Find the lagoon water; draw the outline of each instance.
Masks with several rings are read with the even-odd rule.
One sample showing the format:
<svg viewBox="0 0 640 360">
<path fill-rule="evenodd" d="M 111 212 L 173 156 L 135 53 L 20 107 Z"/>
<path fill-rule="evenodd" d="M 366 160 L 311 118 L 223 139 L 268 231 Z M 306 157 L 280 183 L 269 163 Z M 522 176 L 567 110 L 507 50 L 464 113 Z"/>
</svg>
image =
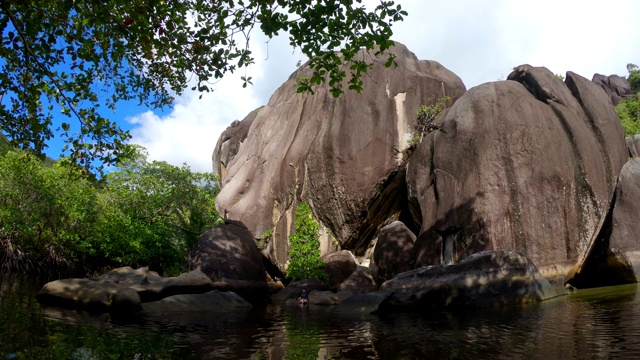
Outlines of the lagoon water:
<svg viewBox="0 0 640 360">
<path fill-rule="evenodd" d="M 188 316 L 134 317 L 120 318 L 41 306 L 34 297 L 40 284 L 0 275 L 0 359 L 16 358 L 25 359 L 475 359 L 640 359 L 640 289 L 636 284 L 579 291 L 539 304 L 502 308 L 461 311 L 430 311 L 425 313 L 349 316 L 331 314 L 330 308 L 269 305 L 264 309 L 223 314 L 195 314 Z"/>
</svg>

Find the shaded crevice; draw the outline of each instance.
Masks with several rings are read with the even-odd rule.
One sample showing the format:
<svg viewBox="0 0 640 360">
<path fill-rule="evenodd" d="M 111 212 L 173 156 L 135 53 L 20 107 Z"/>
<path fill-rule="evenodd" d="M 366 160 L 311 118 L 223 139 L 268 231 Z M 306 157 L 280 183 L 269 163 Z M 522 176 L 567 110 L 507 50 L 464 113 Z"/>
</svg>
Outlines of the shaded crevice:
<svg viewBox="0 0 640 360">
<path fill-rule="evenodd" d="M 497 250 L 492 248 L 491 241 L 487 235 L 487 224 L 483 219 L 476 216 L 475 208 L 476 202 L 484 197 L 484 193 L 477 193 L 475 197 L 470 198 L 463 203 L 450 210 L 417 238 L 412 254 L 412 264 L 414 268 L 425 266 L 442 264 L 444 241 L 449 235 L 452 242 L 452 259 L 454 263 L 474 253 L 487 250 Z"/>
<path fill-rule="evenodd" d="M 366 251 L 370 242 L 376 237 L 382 227 L 395 220 L 402 218 L 406 221 L 405 225 L 413 232 L 416 233 L 414 229 L 419 228 L 419 225 L 412 221 L 413 216 L 408 208 L 406 178 L 406 164 L 395 169 L 383 180 L 379 183 L 363 209 L 368 209 L 361 213 L 362 217 L 357 219 L 359 225 L 349 238 L 342 244 L 342 249 L 352 250 L 356 256 L 362 256 Z"/>
<path fill-rule="evenodd" d="M 585 259 L 578 269 L 567 277 L 566 283 L 576 288 L 589 288 L 618 285 L 636 283 L 637 281 L 633 267 L 622 255 L 617 253 L 610 248 L 610 238 L 613 228 L 613 212 L 617 198 L 617 193 L 611 201 L 610 206 L 603 223 L 593 244 L 586 255 Z"/>
</svg>

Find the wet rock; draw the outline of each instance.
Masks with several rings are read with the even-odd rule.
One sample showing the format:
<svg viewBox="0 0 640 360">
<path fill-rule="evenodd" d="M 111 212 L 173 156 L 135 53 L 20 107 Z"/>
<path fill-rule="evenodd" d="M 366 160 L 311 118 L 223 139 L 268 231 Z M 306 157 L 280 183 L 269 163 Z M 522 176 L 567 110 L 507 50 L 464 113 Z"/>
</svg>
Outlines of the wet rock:
<svg viewBox="0 0 640 360">
<path fill-rule="evenodd" d="M 334 310 L 335 313 L 344 314 L 356 315 L 373 314 L 383 310 L 394 292 L 386 290 L 382 291 L 378 291 L 364 294 L 357 294 L 349 297 L 338 304 Z"/>
<path fill-rule="evenodd" d="M 189 313 L 216 312 L 226 312 L 241 309 L 248 309 L 253 308 L 251 304 L 238 295 L 232 292 L 222 292 L 215 290 L 201 294 L 185 294 L 170 296 L 158 301 L 143 303 L 141 308 L 145 314 Z"/>
<path fill-rule="evenodd" d="M 155 301 L 171 295 L 199 293 L 210 291 L 214 288 L 214 284 L 208 277 L 198 270 L 175 277 L 164 278 L 145 268 L 135 270 L 129 267 L 121 267 L 96 278 L 78 279 L 63 279 L 50 282 L 44 285 L 38 295 L 38 300 L 44 303 L 73 308 L 85 309 L 98 312 L 111 311 L 136 311 L 142 302 Z"/>
<path fill-rule="evenodd" d="M 340 291 L 348 291 L 357 294 L 372 292 L 376 291 L 379 287 L 378 278 L 374 271 L 369 268 L 360 266 L 357 270 L 352 273 L 345 281 L 338 285 L 337 290 Z"/>
<path fill-rule="evenodd" d="M 374 251 L 373 258 L 378 275 L 383 279 L 387 280 L 400 273 L 407 271 L 411 269 L 411 255 L 416 238 L 415 234 L 405 226 L 405 224 L 399 221 L 395 221 L 390 224 L 383 227 L 378 237 Z"/>
<path fill-rule="evenodd" d="M 324 264 L 324 270 L 328 277 L 328 282 L 329 286 L 335 286 L 341 283 L 349 277 L 358 267 L 357 261 L 353 254 L 347 250 L 342 250 L 323 256 Z"/>
<path fill-rule="evenodd" d="M 390 307 L 406 310 L 417 310 L 431 307 L 435 308 L 458 307 L 487 307 L 536 302 L 558 296 L 548 281 L 542 277 L 533 263 L 519 253 L 507 251 L 488 251 L 474 254 L 454 265 L 436 265 L 424 267 L 403 273 L 381 285 L 380 290 L 393 291 L 394 293 L 389 302 Z"/>
</svg>

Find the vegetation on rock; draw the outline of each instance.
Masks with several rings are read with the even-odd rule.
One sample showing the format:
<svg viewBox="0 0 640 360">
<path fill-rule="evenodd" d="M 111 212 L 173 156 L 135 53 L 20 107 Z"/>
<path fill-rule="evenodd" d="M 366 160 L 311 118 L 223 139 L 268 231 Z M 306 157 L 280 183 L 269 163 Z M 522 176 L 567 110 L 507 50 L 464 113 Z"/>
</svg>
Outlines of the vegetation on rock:
<svg viewBox="0 0 640 360">
<path fill-rule="evenodd" d="M 105 267 L 124 266 L 148 266 L 157 271 L 171 274 L 180 273 L 186 261 L 186 254 L 202 232 L 213 225 L 219 218 L 214 206 L 215 196 L 218 191 L 217 179 L 212 174 L 192 173 L 188 166 L 176 167 L 160 161 L 147 162 L 144 152 L 139 147 L 132 150 L 139 155 L 135 159 L 122 162 L 100 184 L 87 179 L 83 170 L 65 158 L 50 166 L 43 166 L 38 158 L 31 153 L 20 151 L 10 151 L 0 159 L 0 254 L 3 258 L 3 267 L 13 270 L 32 271 L 63 270 L 96 271 Z"/>
<path fill-rule="evenodd" d="M 640 133 L 640 70 L 637 65 L 629 63 L 627 66 L 629 73 L 627 80 L 634 95 L 631 97 L 622 99 L 615 109 L 621 123 L 625 129 L 626 136 L 631 136 Z"/>
<path fill-rule="evenodd" d="M 416 132 L 409 141 L 409 144 L 412 148 L 422 141 L 422 136 L 440 128 L 432 122 L 436 119 L 436 118 L 449 104 L 451 100 L 450 96 L 446 96 L 436 100 L 435 104 L 429 105 L 421 105 L 416 115 L 417 117 L 417 125 L 415 126 Z"/>
<path fill-rule="evenodd" d="M 327 81 L 334 96 L 341 94 L 343 85 L 358 92 L 362 87 L 362 78 L 372 65 L 371 60 L 357 57 L 361 47 L 382 55 L 393 44 L 391 26 L 407 14 L 393 1 L 381 1 L 371 12 L 358 0 L 321 1 L 291 0 L 264 1 L 246 0 L 194 1 L 128 0 L 103 1 L 45 0 L 0 1 L 0 71 L 0 131 L 17 145 L 41 153 L 56 133 L 66 139 L 68 154 L 72 161 L 90 170 L 96 162 L 111 165 L 121 160 L 129 133 L 107 118 L 100 105 L 113 110 L 120 101 L 134 100 L 151 107 L 171 106 L 174 96 L 188 89 L 208 93 L 210 84 L 226 75 L 253 63 L 254 57 L 249 47 L 251 32 L 256 27 L 269 38 L 288 31 L 290 44 L 311 60 L 307 64 L 314 74 L 300 86 L 300 91 L 307 91 Z M 68 116 L 70 121 L 54 125 L 54 112 Z M 245 86 L 252 81 L 246 74 L 240 77 Z M 390 67 L 395 61 L 390 54 L 385 64 Z"/>
<path fill-rule="evenodd" d="M 311 210 L 306 202 L 301 202 L 296 209 L 295 226 L 295 232 L 288 238 L 291 246 L 288 254 L 290 261 L 287 270 L 287 277 L 292 281 L 315 278 L 324 279 L 326 278 L 323 268 L 324 263 L 320 256 L 320 243 L 318 237 L 319 225 L 311 216 Z"/>
</svg>

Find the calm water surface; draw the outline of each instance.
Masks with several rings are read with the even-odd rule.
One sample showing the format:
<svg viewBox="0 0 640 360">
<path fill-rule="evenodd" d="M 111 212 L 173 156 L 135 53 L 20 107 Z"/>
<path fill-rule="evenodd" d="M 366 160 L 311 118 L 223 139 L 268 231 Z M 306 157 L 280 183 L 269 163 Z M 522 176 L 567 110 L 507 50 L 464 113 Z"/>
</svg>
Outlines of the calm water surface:
<svg viewBox="0 0 640 360">
<path fill-rule="evenodd" d="M 5 276 L 0 278 L 0 358 L 41 359 L 476 359 L 640 359 L 640 301 L 637 285 L 622 286 L 580 291 L 539 304 L 496 309 L 415 314 L 393 314 L 381 316 L 339 316 L 331 313 L 329 308 L 310 306 L 306 311 L 296 306 L 269 306 L 265 309 L 225 314 L 200 314 L 180 316 L 114 318 L 107 315 L 91 315 L 83 312 L 41 307 L 34 297 L 39 284 Z"/>
</svg>

